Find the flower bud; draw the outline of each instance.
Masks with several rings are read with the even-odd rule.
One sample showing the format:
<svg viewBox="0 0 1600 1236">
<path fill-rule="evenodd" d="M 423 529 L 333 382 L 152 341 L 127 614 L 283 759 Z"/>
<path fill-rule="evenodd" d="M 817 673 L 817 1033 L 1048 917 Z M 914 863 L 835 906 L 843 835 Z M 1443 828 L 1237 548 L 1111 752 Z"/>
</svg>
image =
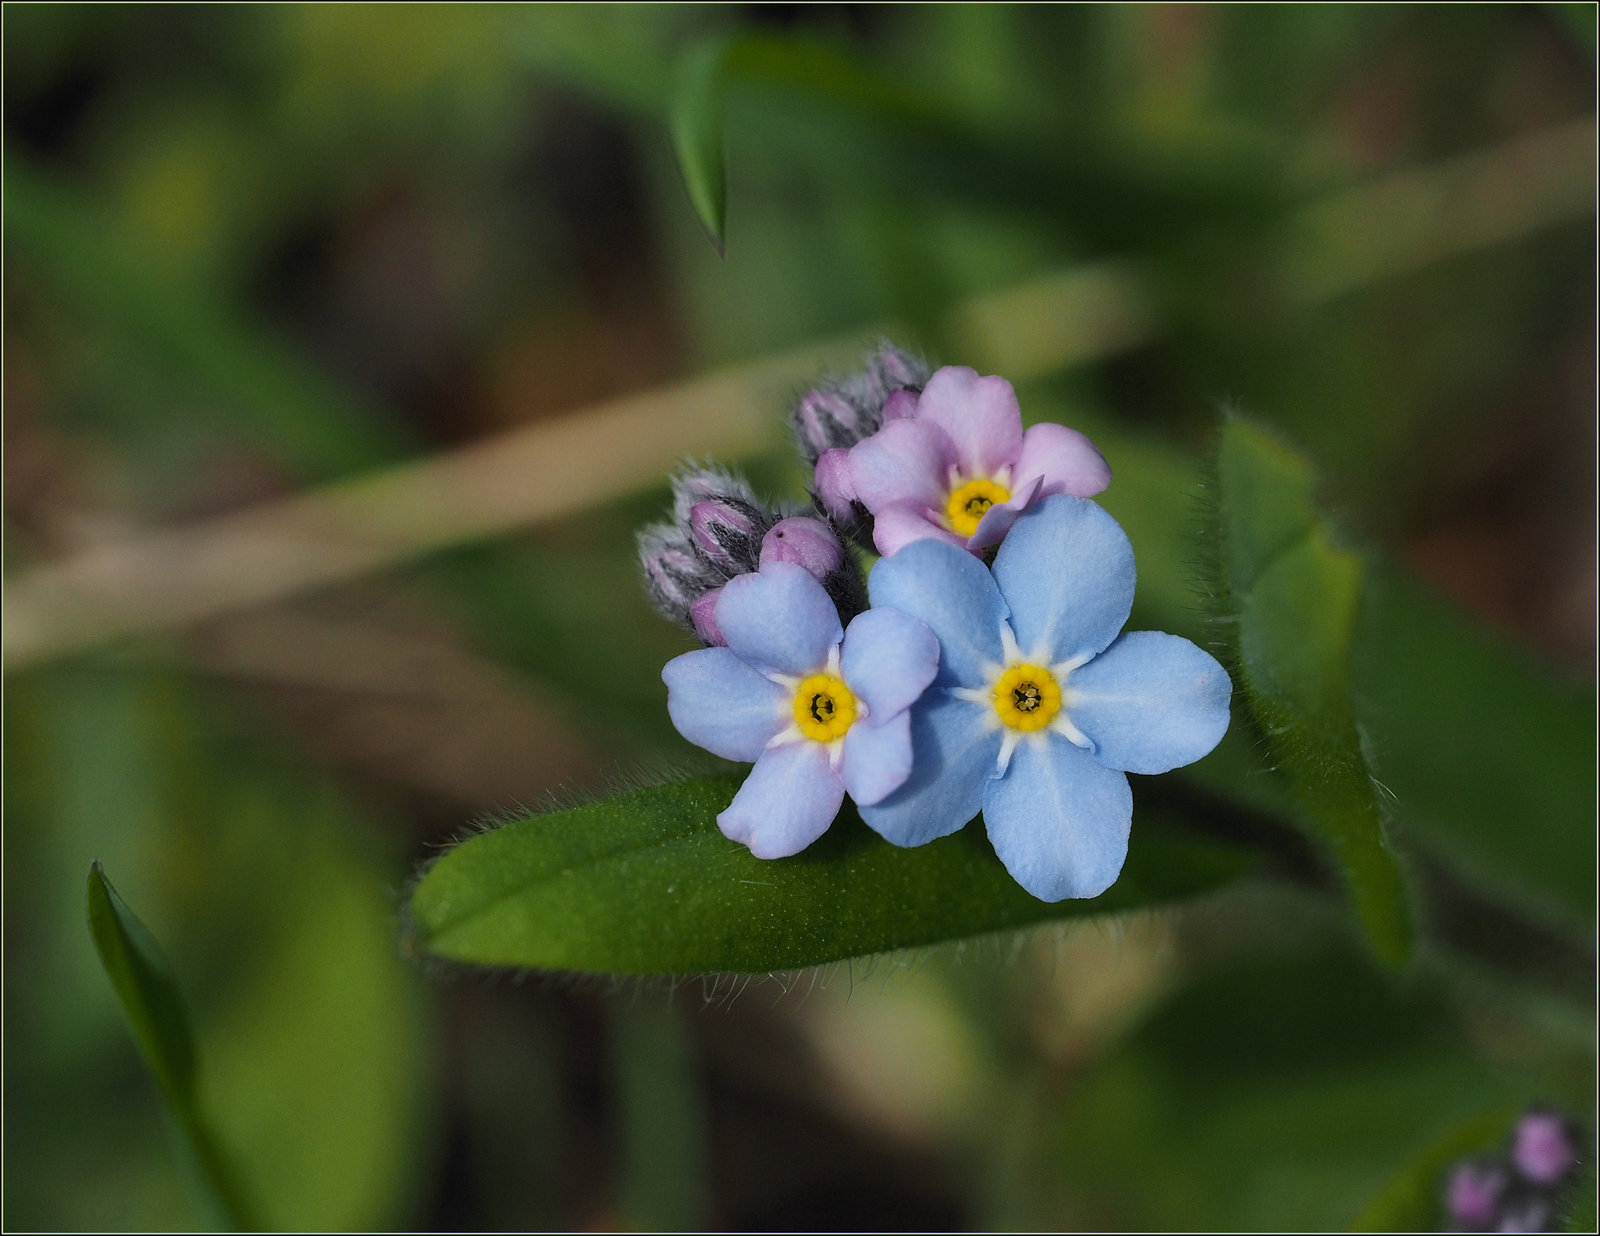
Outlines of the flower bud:
<svg viewBox="0 0 1600 1236">
<path fill-rule="evenodd" d="M 894 392 L 907 388 L 918 392 L 932 372 L 925 363 L 885 342 L 869 355 L 862 369 L 843 377 L 828 379 L 801 397 L 791 415 L 801 452 L 807 463 L 814 466 L 821 454 L 830 449 L 851 447 L 875 433 L 883 425 L 885 402 Z"/>
<path fill-rule="evenodd" d="M 688 625 L 690 607 L 703 593 L 722 582 L 712 568 L 688 545 L 680 529 L 670 524 L 658 524 L 642 530 L 638 537 L 639 559 L 646 587 L 654 604 L 669 620 Z"/>
<path fill-rule="evenodd" d="M 1497 1229 L 1501 1216 L 1501 1205 L 1508 1183 L 1507 1174 L 1499 1164 L 1489 1159 L 1474 1159 L 1457 1164 L 1448 1177 L 1445 1192 L 1445 1204 L 1452 1225 L 1465 1230 L 1488 1231 Z"/>
<path fill-rule="evenodd" d="M 775 562 L 788 562 L 800 565 L 820 582 L 826 583 L 829 576 L 838 571 L 844 560 L 844 549 L 838 538 L 826 524 L 814 517 L 796 516 L 780 520 L 762 539 L 759 565 L 765 566 Z"/>
<path fill-rule="evenodd" d="M 863 437 L 862 410 L 838 391 L 827 387 L 819 387 L 802 396 L 793 414 L 794 425 L 805 457 L 810 461 L 830 449 L 849 446 Z"/>
<path fill-rule="evenodd" d="M 689 608 L 690 623 L 696 633 L 707 646 L 725 646 L 726 642 L 716 621 L 715 614 L 716 603 L 723 590 L 719 587 L 702 594 Z"/>
<path fill-rule="evenodd" d="M 841 448 L 833 448 L 822 453 L 817 462 L 813 482 L 815 495 L 824 512 L 840 522 L 854 519 L 853 503 L 856 495 L 848 464 L 848 450 Z"/>
<path fill-rule="evenodd" d="M 1518 1172 L 1529 1182 L 1543 1186 L 1553 1185 L 1564 1179 L 1577 1163 L 1578 1155 L 1571 1128 L 1564 1119 L 1551 1111 L 1535 1109 L 1524 1114 L 1515 1127 L 1512 1138 L 1511 1160 Z"/>
<path fill-rule="evenodd" d="M 869 368 L 885 392 L 907 387 L 919 389 L 926 384 L 932 372 L 929 366 L 919 358 L 884 341 L 880 345 L 869 362 Z"/>
<path fill-rule="evenodd" d="M 689 529 L 695 547 L 706 560 L 729 575 L 757 570 L 762 535 L 771 525 L 771 518 L 755 506 L 736 497 L 722 496 L 699 500 L 689 511 Z"/>
<path fill-rule="evenodd" d="M 692 506 L 703 500 L 725 500 L 739 503 L 751 510 L 758 512 L 762 509 L 748 483 L 742 478 L 716 467 L 686 467 L 677 473 L 671 480 L 674 502 L 673 517 L 680 526 L 688 528 Z"/>
</svg>

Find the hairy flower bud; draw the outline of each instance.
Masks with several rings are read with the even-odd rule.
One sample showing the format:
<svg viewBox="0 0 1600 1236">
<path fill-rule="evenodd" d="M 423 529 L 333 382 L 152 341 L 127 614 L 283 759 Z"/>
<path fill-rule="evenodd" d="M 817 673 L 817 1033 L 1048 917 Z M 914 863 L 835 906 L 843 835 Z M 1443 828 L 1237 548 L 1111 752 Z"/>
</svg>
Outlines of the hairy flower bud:
<svg viewBox="0 0 1600 1236">
<path fill-rule="evenodd" d="M 731 575 L 757 570 L 763 534 L 771 524 L 771 516 L 753 504 L 730 495 L 698 500 L 690 509 L 689 528 L 695 547 L 706 560 Z"/>
<path fill-rule="evenodd" d="M 932 370 L 921 360 L 885 342 L 868 356 L 862 369 L 846 376 L 828 379 L 800 397 L 791 416 L 801 452 L 808 466 L 815 466 L 819 456 L 827 450 L 850 447 L 875 433 L 883 424 L 885 403 L 895 392 L 906 388 L 917 392 L 928 379 Z"/>
<path fill-rule="evenodd" d="M 713 466 L 689 466 L 680 470 L 671 480 L 673 495 L 673 518 L 681 526 L 687 528 L 693 506 L 702 500 L 724 500 L 738 503 L 756 512 L 764 511 L 748 483 L 742 477 Z"/>
<path fill-rule="evenodd" d="M 759 569 L 762 538 L 781 517 L 761 504 L 744 478 L 715 467 L 690 465 L 672 477 L 673 511 L 671 520 L 647 527 L 638 534 L 639 558 L 648 594 L 661 613 L 672 621 L 692 629 L 707 644 L 722 643 L 714 615 L 717 593 L 730 579 Z"/>
<path fill-rule="evenodd" d="M 647 589 L 655 605 L 668 618 L 681 624 L 688 624 L 691 605 L 705 592 L 723 582 L 715 571 L 688 543 L 681 529 L 674 524 L 657 524 L 642 530 L 638 537 L 639 560 Z"/>
</svg>

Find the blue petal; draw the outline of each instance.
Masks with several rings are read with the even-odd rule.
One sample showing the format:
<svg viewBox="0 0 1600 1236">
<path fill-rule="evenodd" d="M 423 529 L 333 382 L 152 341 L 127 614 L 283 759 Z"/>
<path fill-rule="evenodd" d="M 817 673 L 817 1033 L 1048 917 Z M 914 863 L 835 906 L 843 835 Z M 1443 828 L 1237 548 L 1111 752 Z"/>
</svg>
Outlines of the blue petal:
<svg viewBox="0 0 1600 1236">
<path fill-rule="evenodd" d="M 994 577 L 1010 610 L 1012 627 L 1024 656 L 1044 658 L 1053 663 L 1099 653 L 1115 639 L 1129 616 L 1135 587 L 1134 556 L 1127 536 L 1111 516 L 1092 501 L 1065 495 L 1043 498 L 1017 520 L 998 551 L 993 566 Z"/>
<path fill-rule="evenodd" d="M 903 710 L 881 725 L 855 724 L 844 739 L 841 773 L 845 788 L 858 806 L 877 803 L 904 784 L 912 768 L 912 746 L 909 713 Z"/>
<path fill-rule="evenodd" d="M 846 683 L 868 706 L 867 726 L 879 726 L 910 706 L 934 680 L 939 664 L 939 642 L 930 626 L 894 608 L 878 607 L 856 616 L 845 635 L 841 655 L 841 673 Z"/>
<path fill-rule="evenodd" d="M 842 629 L 836 608 L 821 584 L 798 564 L 779 562 L 764 566 L 759 572 L 737 576 L 724 586 L 715 611 L 716 622 L 729 648 L 758 667 L 793 676 L 805 676 L 824 667 L 831 648 L 842 640 Z"/>
<path fill-rule="evenodd" d="M 935 688 L 927 693 L 909 712 L 913 762 L 911 773 L 904 785 L 879 803 L 860 806 L 862 818 L 885 839 L 898 846 L 917 846 L 956 831 L 977 815 L 982 807 L 984 788 L 996 767 L 1001 739 L 998 730 L 985 730 L 985 709 Z"/>
<path fill-rule="evenodd" d="M 873 605 L 899 609 L 932 627 L 940 645 L 939 685 L 980 686 L 986 681 L 986 668 L 1002 661 L 1001 626 L 1007 615 L 1006 606 L 987 567 L 970 553 L 944 542 L 930 539 L 912 542 L 874 566 L 869 577 L 869 594 Z"/>
<path fill-rule="evenodd" d="M 1069 718 L 1095 745 L 1095 755 L 1110 767 L 1141 774 L 1159 773 L 1197 761 L 1213 749 L 1228 729 L 1231 682 L 1225 670 L 1214 658 L 1184 638 L 1159 632 L 1136 632 L 1123 634 L 1105 652 L 1069 675 L 1065 704 Z"/>
<path fill-rule="evenodd" d="M 716 819 L 725 836 L 748 846 L 754 856 L 765 859 L 787 857 L 802 851 L 825 832 L 836 816 L 843 799 L 844 786 L 831 767 L 826 745 L 803 739 L 766 750 L 728 807 Z"/>
<path fill-rule="evenodd" d="M 1045 901 L 1098 896 L 1116 880 L 1126 857 L 1132 812 L 1132 794 L 1125 774 L 1100 763 L 1093 756 L 1057 734 L 1023 741 L 1013 754 L 1005 776 L 989 782 L 982 809 L 990 839 L 1005 868 L 1028 892 Z"/>
<path fill-rule="evenodd" d="M 665 665 L 661 675 L 669 690 L 668 711 L 675 728 L 690 742 L 728 760 L 755 761 L 762 753 L 767 742 L 789 723 L 791 702 L 790 695 L 736 655 L 731 649 L 719 647 L 694 651 L 674 658 Z"/>
</svg>

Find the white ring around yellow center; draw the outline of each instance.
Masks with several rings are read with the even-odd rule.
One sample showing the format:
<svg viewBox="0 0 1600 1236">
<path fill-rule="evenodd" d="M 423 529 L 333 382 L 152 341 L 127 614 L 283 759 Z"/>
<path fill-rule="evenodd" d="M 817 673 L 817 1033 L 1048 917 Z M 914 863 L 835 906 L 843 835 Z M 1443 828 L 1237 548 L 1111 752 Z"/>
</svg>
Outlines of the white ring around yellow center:
<svg viewBox="0 0 1600 1236">
<path fill-rule="evenodd" d="M 793 701 L 793 714 L 798 728 L 807 738 L 826 743 L 842 738 L 854 722 L 857 712 L 856 698 L 845 682 L 836 675 L 824 672 L 809 676 L 799 683 Z"/>
<path fill-rule="evenodd" d="M 991 506 L 1009 501 L 1011 495 L 1008 489 L 994 480 L 981 478 L 966 482 L 952 490 L 947 504 L 946 520 L 950 528 L 959 535 L 970 538 Z"/>
<path fill-rule="evenodd" d="M 1016 663 L 1005 669 L 996 680 L 992 692 L 992 702 L 1000 721 L 1012 729 L 1026 733 L 1040 730 L 1050 725 L 1060 711 L 1062 704 L 1061 688 L 1054 674 L 1046 667 L 1030 663 Z"/>
</svg>

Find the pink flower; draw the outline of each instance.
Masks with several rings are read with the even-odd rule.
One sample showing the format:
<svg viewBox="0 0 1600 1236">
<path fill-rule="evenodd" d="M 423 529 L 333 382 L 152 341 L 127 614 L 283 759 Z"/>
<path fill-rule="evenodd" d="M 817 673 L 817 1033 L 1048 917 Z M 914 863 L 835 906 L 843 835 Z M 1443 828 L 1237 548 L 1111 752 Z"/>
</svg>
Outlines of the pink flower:
<svg viewBox="0 0 1600 1236">
<path fill-rule="evenodd" d="M 1011 383 L 997 376 L 981 377 L 971 368 L 952 366 L 936 370 L 919 396 L 908 390 L 894 391 L 883 408 L 883 428 L 851 448 L 826 450 L 818 460 L 814 484 L 824 507 L 838 518 L 846 517 L 856 502 L 873 515 L 873 542 L 880 554 L 889 555 L 912 541 L 934 537 L 976 553 L 999 543 L 1018 516 L 1039 498 L 1060 493 L 1087 498 L 1104 490 L 1112 477 L 1103 456 L 1084 434 L 1055 423 L 1040 423 L 1023 432 L 1019 406 Z"/>
</svg>

